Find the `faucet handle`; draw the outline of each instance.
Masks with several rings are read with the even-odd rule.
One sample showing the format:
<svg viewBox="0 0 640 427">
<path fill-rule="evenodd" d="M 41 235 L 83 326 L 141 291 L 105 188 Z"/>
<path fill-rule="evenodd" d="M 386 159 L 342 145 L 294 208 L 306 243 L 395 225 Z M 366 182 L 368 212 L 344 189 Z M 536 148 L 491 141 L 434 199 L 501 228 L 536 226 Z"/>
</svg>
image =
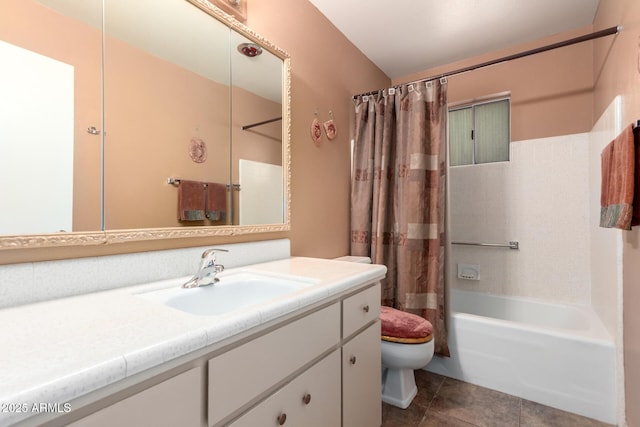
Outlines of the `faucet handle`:
<svg viewBox="0 0 640 427">
<path fill-rule="evenodd" d="M 201 269 L 203 268 L 212 267 L 216 265 L 216 252 L 228 252 L 228 250 L 219 248 L 212 248 L 204 251 L 201 258 L 202 259 L 201 264 Z"/>
<path fill-rule="evenodd" d="M 228 252 L 228 250 L 219 248 L 212 248 L 204 251 L 201 257 L 200 265 L 197 273 L 187 282 L 182 286 L 185 288 L 190 288 L 207 285 L 210 285 L 220 280 L 215 276 L 224 270 L 224 266 L 220 264 L 216 264 L 216 260 L 215 256 L 216 252 Z"/>
<path fill-rule="evenodd" d="M 215 252 L 229 252 L 229 250 L 220 248 L 211 248 L 206 250 L 205 250 L 202 255 L 202 257 L 203 259 L 213 255 L 215 260 Z"/>
</svg>

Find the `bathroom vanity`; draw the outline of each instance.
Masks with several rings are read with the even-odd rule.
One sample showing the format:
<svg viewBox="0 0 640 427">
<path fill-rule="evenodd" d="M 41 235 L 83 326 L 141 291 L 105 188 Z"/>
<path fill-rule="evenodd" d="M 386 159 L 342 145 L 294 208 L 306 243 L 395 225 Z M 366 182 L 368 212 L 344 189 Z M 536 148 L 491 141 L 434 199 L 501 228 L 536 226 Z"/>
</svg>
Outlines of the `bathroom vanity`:
<svg viewBox="0 0 640 427">
<path fill-rule="evenodd" d="M 0 425 L 101 426 L 124 425 L 185 426 L 255 426 L 259 425 L 328 426 L 375 426 L 381 424 L 380 377 L 380 281 L 387 271 L 384 266 L 305 258 L 290 258 L 228 270 L 220 275 L 221 282 L 239 272 L 273 279 L 298 280 L 307 283 L 302 288 L 275 298 L 217 315 L 197 315 L 167 306 L 166 301 L 148 294 L 192 290 L 179 288 L 182 278 L 0 310 L 0 325 L 20 325 L 20 319 L 37 306 L 42 322 L 23 326 L 25 339 L 40 339 L 41 346 L 8 345 L 8 355 L 1 356 L 0 376 L 10 381 L 0 386 L 0 402 L 24 405 L 25 412 L 0 413 Z M 10 326 L 0 326 L 0 336 L 8 330 Z"/>
</svg>

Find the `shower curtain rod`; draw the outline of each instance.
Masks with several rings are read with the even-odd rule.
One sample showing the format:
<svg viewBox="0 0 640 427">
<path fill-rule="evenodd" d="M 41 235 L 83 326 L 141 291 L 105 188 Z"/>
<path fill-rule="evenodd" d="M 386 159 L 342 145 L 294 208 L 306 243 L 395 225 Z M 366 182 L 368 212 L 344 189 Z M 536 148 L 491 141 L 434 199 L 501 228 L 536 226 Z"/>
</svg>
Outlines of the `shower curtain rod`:
<svg viewBox="0 0 640 427">
<path fill-rule="evenodd" d="M 241 126 L 241 130 L 246 130 L 254 127 L 259 126 L 270 123 L 280 120 L 282 120 L 282 117 L 277 117 L 275 118 L 266 120 L 246 125 Z"/>
<path fill-rule="evenodd" d="M 464 73 L 478 69 L 524 57 L 571 45 L 603 37 L 616 34 L 622 30 L 622 26 L 615 26 L 556 43 L 510 55 L 500 58 L 465 67 L 452 71 L 405 83 L 394 86 L 397 87 L 406 84 L 418 83 L 451 76 Z M 377 94 L 380 91 L 372 91 L 353 96 L 354 100 L 360 96 Z"/>
</svg>

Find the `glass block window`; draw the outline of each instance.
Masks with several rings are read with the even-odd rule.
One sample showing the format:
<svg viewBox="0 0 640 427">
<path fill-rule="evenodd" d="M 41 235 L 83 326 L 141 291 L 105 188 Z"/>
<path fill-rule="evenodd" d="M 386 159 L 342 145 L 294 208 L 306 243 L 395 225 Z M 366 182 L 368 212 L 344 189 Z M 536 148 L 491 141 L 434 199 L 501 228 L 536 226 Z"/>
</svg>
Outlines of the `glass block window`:
<svg viewBox="0 0 640 427">
<path fill-rule="evenodd" d="M 507 98 L 457 107 L 449 109 L 449 130 L 450 166 L 468 165 L 505 161 L 509 161 L 510 125 L 510 100 Z"/>
</svg>

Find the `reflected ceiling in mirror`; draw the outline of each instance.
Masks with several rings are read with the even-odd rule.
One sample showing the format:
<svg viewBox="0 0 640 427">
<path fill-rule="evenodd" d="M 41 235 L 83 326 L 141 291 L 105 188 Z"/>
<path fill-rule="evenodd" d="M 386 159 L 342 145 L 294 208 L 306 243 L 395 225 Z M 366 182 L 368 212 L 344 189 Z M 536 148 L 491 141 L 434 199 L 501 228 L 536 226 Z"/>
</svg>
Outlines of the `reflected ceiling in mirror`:
<svg viewBox="0 0 640 427">
<path fill-rule="evenodd" d="M 204 0 L 172 0 L 159 6 L 152 0 L 110 0 L 105 4 L 104 31 L 104 81 L 102 75 L 101 1 L 97 0 L 79 2 L 68 0 L 7 0 L 15 9 L 28 4 L 30 8 L 13 15 L 17 25 L 0 24 L 0 51 L 6 42 L 61 64 L 63 82 L 65 65 L 72 70 L 66 86 L 73 86 L 72 96 L 52 95 L 50 99 L 59 100 L 54 107 L 72 118 L 54 120 L 61 126 L 59 139 L 67 140 L 67 150 L 55 150 L 66 159 L 52 162 L 60 168 L 36 178 L 33 170 L 24 165 L 27 175 L 18 181 L 33 182 L 34 186 L 23 190 L 14 185 L 15 192 L 36 200 L 34 207 L 14 209 L 29 227 L 13 228 L 0 221 L 0 248 L 36 247 L 66 245 L 88 245 L 115 242 L 228 235 L 289 230 L 290 220 L 290 194 L 289 125 L 290 75 L 288 55 Z M 239 144 L 247 144 L 246 138 L 266 138 L 275 144 L 257 161 L 282 168 L 279 179 L 279 220 L 242 221 L 239 210 L 239 172 L 241 160 L 255 161 L 251 158 L 232 158 L 232 145 L 242 133 Z M 169 178 L 215 183 L 228 187 L 227 215 L 204 221 L 179 221 L 177 213 L 178 187 L 168 182 Z M 50 22 L 52 12 L 61 20 L 80 20 L 83 34 L 60 36 L 60 28 L 69 29 L 68 23 L 45 31 L 45 37 L 15 37 L 16 28 L 42 28 L 34 19 Z M 268 68 L 243 67 L 236 46 L 238 40 L 258 44 L 264 51 L 260 61 Z M 241 117 L 240 111 L 254 110 L 257 104 L 265 104 L 267 109 L 254 115 L 260 119 L 279 115 L 282 119 L 261 129 L 243 130 L 249 118 Z M 66 221 L 44 226 L 41 218 L 49 215 L 53 202 L 45 198 L 59 187 L 68 194 L 54 196 L 65 208 Z M 246 108 L 230 99 L 239 90 L 248 94 L 249 104 Z M 26 218 L 21 212 L 36 211 L 35 217 Z M 50 134 L 39 137 L 54 146 Z M 1 154 L 16 152 L 14 143 Z M 83 51 L 81 59 L 72 55 L 75 49 Z M 12 130 L 14 136 L 24 134 L 19 127 Z M 268 146 L 253 140 L 254 148 Z M 101 102 L 101 85 L 104 89 L 104 108 Z M 254 84 L 272 81 L 271 87 Z M 204 159 L 200 150 L 203 145 L 207 148 Z M 45 110 L 38 115 L 44 118 L 50 110 Z M 32 117 L 30 124 L 42 122 Z M 65 85 L 48 83 L 61 89 Z M 27 140 L 23 145 L 34 146 Z"/>
</svg>

